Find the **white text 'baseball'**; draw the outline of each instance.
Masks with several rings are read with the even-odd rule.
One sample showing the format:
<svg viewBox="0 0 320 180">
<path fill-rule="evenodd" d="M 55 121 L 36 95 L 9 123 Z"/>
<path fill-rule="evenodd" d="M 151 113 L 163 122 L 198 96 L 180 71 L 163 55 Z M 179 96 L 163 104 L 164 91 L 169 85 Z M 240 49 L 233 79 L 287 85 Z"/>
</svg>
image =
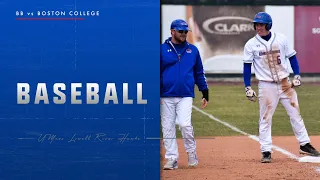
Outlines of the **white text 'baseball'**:
<svg viewBox="0 0 320 180">
<path fill-rule="evenodd" d="M 71 83 L 69 93 L 66 92 L 67 87 L 65 83 L 54 83 L 53 86 L 48 87 L 53 89 L 48 89 L 47 83 L 37 83 L 36 91 L 32 93 L 30 91 L 30 83 L 17 83 L 17 104 L 49 104 L 49 93 L 47 92 L 52 90 L 54 95 L 52 101 L 55 104 L 65 104 L 68 98 L 66 94 L 70 94 L 69 100 L 71 104 L 99 104 L 100 96 L 103 95 L 103 104 L 110 104 L 110 102 L 114 104 L 119 104 L 118 96 L 120 95 L 119 90 L 120 88 L 117 90 L 115 83 L 107 83 L 103 94 L 99 93 L 99 83 L 84 83 L 85 91 L 85 103 L 83 103 L 83 98 L 81 98 L 82 92 L 81 88 L 83 87 L 83 83 Z M 122 83 L 122 98 L 123 104 L 134 104 L 133 97 L 129 98 L 129 83 Z M 136 98 L 136 104 L 147 104 L 147 100 L 143 99 L 142 88 L 143 83 L 136 83 L 136 91 L 137 89 Z M 35 100 L 31 100 L 32 97 Z"/>
</svg>

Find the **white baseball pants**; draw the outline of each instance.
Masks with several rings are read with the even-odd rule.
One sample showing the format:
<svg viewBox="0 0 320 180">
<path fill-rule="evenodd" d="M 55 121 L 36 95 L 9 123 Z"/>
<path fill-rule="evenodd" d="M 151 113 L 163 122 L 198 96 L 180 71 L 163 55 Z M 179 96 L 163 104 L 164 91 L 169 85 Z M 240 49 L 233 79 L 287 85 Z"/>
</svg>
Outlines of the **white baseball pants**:
<svg viewBox="0 0 320 180">
<path fill-rule="evenodd" d="M 288 78 L 285 78 L 282 82 L 278 84 L 276 83 L 260 81 L 258 85 L 259 91 L 259 104 L 260 108 L 259 131 L 259 136 L 261 148 L 261 152 L 272 151 L 272 135 L 271 137 L 272 118 L 277 106 L 279 101 L 284 107 L 290 119 L 290 122 L 294 133 L 300 145 L 304 145 L 310 141 L 307 131 L 305 127 L 304 122 L 300 114 L 298 100 L 296 91 L 292 87 L 291 89 L 291 84 Z"/>
<path fill-rule="evenodd" d="M 191 121 L 192 110 L 193 98 L 191 97 L 178 98 L 176 97 L 169 97 L 167 98 L 161 98 L 160 108 L 161 114 L 161 120 L 164 146 L 166 150 L 165 157 L 167 159 L 172 158 L 177 159 L 179 158 L 178 147 L 176 139 L 176 121 L 179 126 L 182 136 L 184 139 L 184 145 L 186 152 L 191 152 L 196 150 L 196 143 L 194 139 L 194 132 L 193 127 Z"/>
</svg>

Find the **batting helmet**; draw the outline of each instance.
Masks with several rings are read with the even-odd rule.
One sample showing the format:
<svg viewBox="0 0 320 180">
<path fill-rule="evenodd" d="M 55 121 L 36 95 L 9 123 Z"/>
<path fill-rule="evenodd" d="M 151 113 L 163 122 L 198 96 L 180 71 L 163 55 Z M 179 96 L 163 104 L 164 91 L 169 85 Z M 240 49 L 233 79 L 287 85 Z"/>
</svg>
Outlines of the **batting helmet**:
<svg viewBox="0 0 320 180">
<path fill-rule="evenodd" d="M 272 19 L 270 15 L 268 13 L 264 12 L 260 12 L 256 14 L 254 18 L 253 23 L 257 23 L 266 24 L 266 30 L 269 31 L 271 29 L 272 25 Z M 255 27 L 254 25 L 254 29 L 256 29 Z"/>
</svg>

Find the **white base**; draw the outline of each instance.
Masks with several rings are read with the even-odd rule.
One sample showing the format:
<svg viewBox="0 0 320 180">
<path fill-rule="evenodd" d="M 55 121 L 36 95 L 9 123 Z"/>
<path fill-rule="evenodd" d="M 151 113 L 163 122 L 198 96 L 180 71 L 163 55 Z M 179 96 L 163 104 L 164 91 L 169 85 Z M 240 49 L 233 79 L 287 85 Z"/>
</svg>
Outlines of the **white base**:
<svg viewBox="0 0 320 180">
<path fill-rule="evenodd" d="M 320 163 L 320 157 L 308 156 L 303 156 L 305 157 L 301 157 L 297 160 L 300 162 L 313 163 Z"/>
</svg>

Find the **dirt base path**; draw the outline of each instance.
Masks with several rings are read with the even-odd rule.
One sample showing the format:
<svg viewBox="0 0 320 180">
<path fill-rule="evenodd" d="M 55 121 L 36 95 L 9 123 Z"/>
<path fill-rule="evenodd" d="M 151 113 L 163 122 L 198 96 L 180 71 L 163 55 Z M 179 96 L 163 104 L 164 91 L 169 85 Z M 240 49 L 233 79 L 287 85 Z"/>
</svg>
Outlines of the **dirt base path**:
<svg viewBox="0 0 320 180">
<path fill-rule="evenodd" d="M 197 139 L 197 149 L 199 161 L 199 165 L 195 168 L 188 168 L 187 161 L 187 155 L 184 150 L 183 141 L 178 139 L 180 158 L 178 163 L 179 168 L 175 170 L 161 170 L 161 179 L 164 180 L 244 180 L 281 180 L 313 180 L 320 179 L 320 172 L 316 172 L 315 167 L 320 167 L 320 164 L 312 163 L 301 163 L 284 155 L 280 152 L 274 151 L 272 155 L 273 163 L 260 163 L 261 156 L 259 143 L 245 136 L 239 136 L 235 137 L 215 137 L 215 139 Z M 273 144 L 285 149 L 293 154 L 299 156 L 299 147 L 295 138 L 296 137 L 273 137 Z M 320 149 L 320 137 L 311 137 L 312 143 L 317 149 Z M 161 169 L 165 163 L 164 154 L 164 148 L 161 146 Z"/>
</svg>

